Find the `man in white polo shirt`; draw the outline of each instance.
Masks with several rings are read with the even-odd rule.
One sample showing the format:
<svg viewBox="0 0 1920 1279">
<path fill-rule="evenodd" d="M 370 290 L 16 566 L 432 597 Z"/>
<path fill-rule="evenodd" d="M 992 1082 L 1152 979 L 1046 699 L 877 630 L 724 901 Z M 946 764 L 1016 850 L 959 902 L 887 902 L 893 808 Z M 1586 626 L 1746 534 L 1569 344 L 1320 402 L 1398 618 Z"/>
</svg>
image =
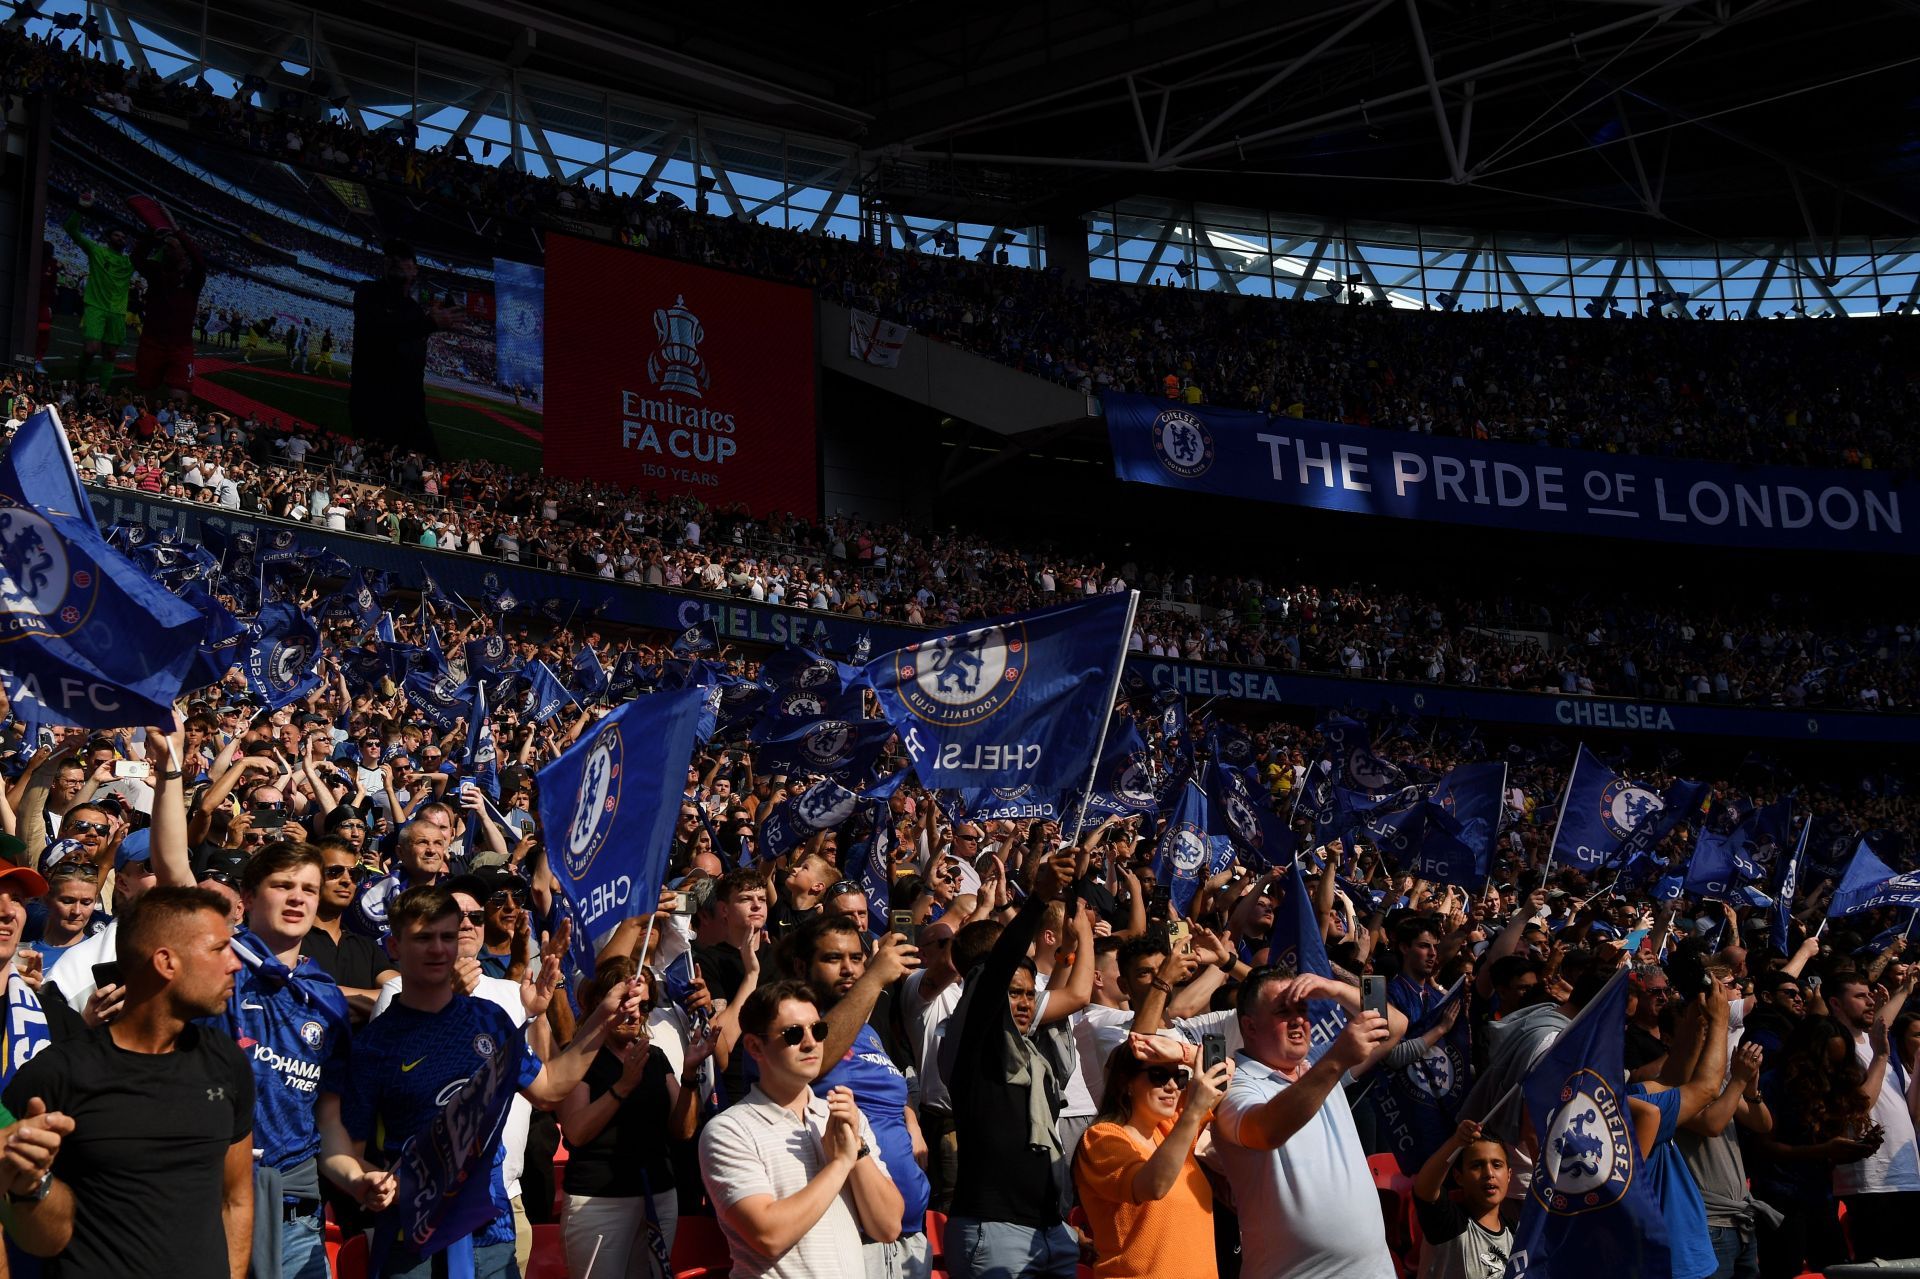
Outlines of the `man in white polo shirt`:
<svg viewBox="0 0 1920 1279">
<path fill-rule="evenodd" d="M 735 1279 L 839 1279 L 863 1276 L 862 1237 L 889 1244 L 899 1237 L 904 1209 L 902 1197 L 877 1156 L 878 1141 L 847 1088 L 834 1088 L 824 1100 L 811 1091 L 828 1031 L 806 983 L 784 980 L 759 988 L 747 1000 L 740 1013 L 741 1041 L 759 1069 L 759 1080 L 743 1100 L 711 1119 L 700 1139 L 700 1168 L 731 1254 Z"/>
<path fill-rule="evenodd" d="M 1342 1086 L 1344 1079 L 1375 1064 L 1404 1032 L 1404 1019 L 1362 1011 L 1358 988 L 1281 968 L 1257 969 L 1240 988 L 1236 1009 L 1246 1048 L 1237 1055 L 1237 1071 L 1214 1118 L 1218 1153 L 1233 1189 L 1242 1224 L 1243 1276 L 1249 1279 L 1391 1279 L 1396 1273 L 1386 1243 L 1377 1194 Z M 1348 1011 L 1349 1023 L 1317 1063 L 1309 1064 L 1311 1025 L 1306 1006 L 1309 999 L 1335 999 Z"/>
</svg>

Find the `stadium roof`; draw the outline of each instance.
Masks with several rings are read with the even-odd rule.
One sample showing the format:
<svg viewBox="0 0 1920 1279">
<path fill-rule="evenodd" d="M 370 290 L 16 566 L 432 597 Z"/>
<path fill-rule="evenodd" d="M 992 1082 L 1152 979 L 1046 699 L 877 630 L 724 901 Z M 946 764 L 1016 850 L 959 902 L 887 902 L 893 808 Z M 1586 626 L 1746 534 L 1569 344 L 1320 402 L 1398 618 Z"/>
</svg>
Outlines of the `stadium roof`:
<svg viewBox="0 0 1920 1279">
<path fill-rule="evenodd" d="M 877 161 L 867 187 L 907 212 L 996 223 L 1045 221 L 1139 194 L 1386 221 L 1711 238 L 1906 234 L 1920 226 L 1920 1 L 1895 0 L 1316 0 L 1279 6 L 1263 0 L 1048 0 L 968 6 L 889 0 L 834 7 L 765 4 L 641 6 L 606 0 L 443 0 L 420 6 L 337 0 L 323 14 L 522 69 L 687 105 L 698 111 L 855 145 Z M 278 0 L 214 0 L 211 23 L 269 33 L 287 26 Z M 134 14 L 168 12 L 177 28 L 198 20 L 190 0 L 128 0 Z"/>
</svg>

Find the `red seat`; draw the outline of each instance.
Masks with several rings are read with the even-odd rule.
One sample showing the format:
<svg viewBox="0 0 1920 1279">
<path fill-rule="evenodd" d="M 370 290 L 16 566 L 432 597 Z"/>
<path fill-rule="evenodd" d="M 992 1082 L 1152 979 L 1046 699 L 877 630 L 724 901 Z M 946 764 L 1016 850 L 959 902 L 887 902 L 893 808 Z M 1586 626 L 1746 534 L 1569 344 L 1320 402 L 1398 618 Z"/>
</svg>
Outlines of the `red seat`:
<svg viewBox="0 0 1920 1279">
<path fill-rule="evenodd" d="M 343 1242 L 334 1259 L 334 1279 L 367 1279 L 369 1259 L 367 1240 L 365 1234 L 355 1234 Z"/>
<path fill-rule="evenodd" d="M 525 1279 L 568 1279 L 568 1270 L 560 1225 L 544 1224 L 532 1224 L 532 1243 Z"/>
<path fill-rule="evenodd" d="M 930 1209 L 926 1213 L 924 1226 L 931 1258 L 931 1272 L 935 1275 L 945 1276 L 947 1272 L 946 1258 L 944 1252 L 944 1233 L 947 1221 L 947 1214 Z"/>
<path fill-rule="evenodd" d="M 731 1258 L 723 1235 L 716 1220 L 710 1217 L 682 1216 L 678 1221 L 672 1259 L 675 1279 L 722 1279 L 731 1272 Z"/>
</svg>

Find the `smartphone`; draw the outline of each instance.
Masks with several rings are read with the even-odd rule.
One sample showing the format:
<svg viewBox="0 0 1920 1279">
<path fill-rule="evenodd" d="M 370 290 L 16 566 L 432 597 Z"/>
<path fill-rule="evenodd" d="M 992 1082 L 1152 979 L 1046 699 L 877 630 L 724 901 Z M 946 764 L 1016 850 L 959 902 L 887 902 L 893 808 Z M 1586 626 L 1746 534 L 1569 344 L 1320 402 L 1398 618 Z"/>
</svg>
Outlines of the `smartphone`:
<svg viewBox="0 0 1920 1279">
<path fill-rule="evenodd" d="M 671 913 L 680 914 L 691 914 L 689 896 L 686 892 L 676 891 L 671 895 L 672 903 L 670 909 Z"/>
<path fill-rule="evenodd" d="M 114 764 L 113 772 L 116 779 L 132 779 L 147 780 L 151 775 L 151 767 L 146 761 L 117 760 Z"/>
<path fill-rule="evenodd" d="M 1147 914 L 1151 918 L 1166 918 L 1170 912 L 1170 890 L 1163 886 L 1157 886 L 1149 893 Z"/>
<path fill-rule="evenodd" d="M 1191 934 L 1189 922 L 1184 919 L 1176 919 L 1169 924 L 1168 931 L 1169 944 L 1172 953 L 1179 954 L 1189 953 L 1191 946 Z"/>
<path fill-rule="evenodd" d="M 1363 1011 L 1372 1011 L 1386 1017 L 1388 1004 L 1387 993 L 1387 978 L 1379 975 L 1362 975 L 1362 997 Z"/>
<path fill-rule="evenodd" d="M 892 910 L 889 914 L 889 930 L 905 938 L 909 944 L 917 944 L 918 925 L 914 922 L 912 910 Z"/>
<path fill-rule="evenodd" d="M 119 962 L 115 960 L 92 965 L 92 974 L 96 988 L 122 984 L 121 968 Z"/>
<path fill-rule="evenodd" d="M 1226 1042 L 1224 1034 L 1214 1032 L 1202 1036 L 1200 1063 L 1202 1072 L 1205 1073 L 1226 1060 Z"/>
</svg>

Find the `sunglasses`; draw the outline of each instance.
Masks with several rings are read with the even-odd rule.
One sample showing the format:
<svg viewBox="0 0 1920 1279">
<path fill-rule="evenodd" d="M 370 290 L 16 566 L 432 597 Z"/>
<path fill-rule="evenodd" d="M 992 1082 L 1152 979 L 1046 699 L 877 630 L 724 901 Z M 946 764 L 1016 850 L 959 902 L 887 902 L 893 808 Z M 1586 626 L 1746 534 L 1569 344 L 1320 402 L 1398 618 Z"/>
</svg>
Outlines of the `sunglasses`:
<svg viewBox="0 0 1920 1279">
<path fill-rule="evenodd" d="M 1152 1087 L 1159 1088 L 1171 1083 L 1183 1089 L 1190 1083 L 1191 1073 L 1187 1068 L 1156 1065 L 1147 1068 L 1143 1075 Z"/>
<path fill-rule="evenodd" d="M 109 823 L 95 822 L 78 819 L 74 819 L 65 823 L 65 827 L 78 834 L 108 835 L 112 829 Z"/>
<path fill-rule="evenodd" d="M 864 890 L 857 884 L 850 880 L 840 880 L 827 890 L 827 898 L 831 899 L 850 894 L 864 894 Z"/>
<path fill-rule="evenodd" d="M 222 871 L 211 871 L 202 877 L 204 881 L 215 883 L 237 890 L 240 886 L 240 880 L 228 872 Z"/>
<path fill-rule="evenodd" d="M 323 879 L 330 882 L 349 877 L 355 883 L 365 882 L 370 873 L 360 866 L 347 866 L 333 865 L 323 867 Z"/>
<path fill-rule="evenodd" d="M 486 916 L 484 909 L 474 911 L 459 911 L 455 913 L 469 925 L 476 927 L 484 927 Z"/>
<path fill-rule="evenodd" d="M 51 882 L 67 879 L 80 878 L 91 880 L 97 878 L 98 868 L 91 863 L 66 861 L 57 864 L 46 872 L 46 878 Z"/>
<path fill-rule="evenodd" d="M 768 1039 L 777 1038 L 790 1047 L 798 1047 L 810 1035 L 813 1042 L 823 1044 L 828 1036 L 830 1026 L 824 1019 L 810 1024 L 796 1024 L 788 1026 L 776 1032 L 772 1031 L 768 1032 Z"/>
<path fill-rule="evenodd" d="M 525 906 L 527 894 L 522 890 L 502 889 L 491 894 L 487 901 L 487 906 L 496 908 L 512 904 Z"/>
<path fill-rule="evenodd" d="M 144 876 L 152 873 L 149 859 L 128 860 L 121 868 L 122 873 L 132 872 L 132 874 Z"/>
</svg>

